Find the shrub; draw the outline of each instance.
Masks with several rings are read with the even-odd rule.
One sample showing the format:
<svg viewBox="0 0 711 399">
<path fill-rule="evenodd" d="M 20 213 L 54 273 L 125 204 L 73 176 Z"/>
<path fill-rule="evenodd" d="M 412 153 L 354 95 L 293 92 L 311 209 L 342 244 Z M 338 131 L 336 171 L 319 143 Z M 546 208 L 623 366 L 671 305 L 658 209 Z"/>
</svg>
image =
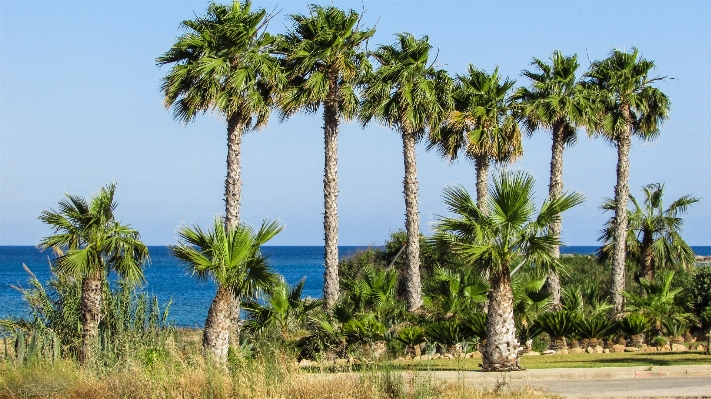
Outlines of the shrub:
<svg viewBox="0 0 711 399">
<path fill-rule="evenodd" d="M 597 340 L 602 339 L 614 327 L 614 323 L 605 318 L 597 316 L 599 317 L 581 318 L 576 318 L 574 325 L 575 330 L 582 339 Z"/>
<path fill-rule="evenodd" d="M 550 336 L 551 340 L 550 348 L 554 350 L 567 348 L 566 337 L 574 332 L 576 316 L 573 312 L 565 311 L 559 311 L 557 312 L 546 312 L 539 315 L 535 322 L 535 325 Z"/>
<path fill-rule="evenodd" d="M 636 313 L 631 313 L 624 318 L 620 320 L 619 325 L 620 330 L 629 336 L 640 335 L 644 334 L 650 329 L 651 325 L 649 319 L 642 314 Z"/>
</svg>

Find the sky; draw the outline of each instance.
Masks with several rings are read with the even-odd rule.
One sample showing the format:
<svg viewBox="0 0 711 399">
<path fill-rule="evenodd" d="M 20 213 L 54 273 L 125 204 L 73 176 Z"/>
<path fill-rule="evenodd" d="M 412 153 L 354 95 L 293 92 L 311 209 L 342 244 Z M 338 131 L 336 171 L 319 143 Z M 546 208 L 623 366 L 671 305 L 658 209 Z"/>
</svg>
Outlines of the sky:
<svg viewBox="0 0 711 399">
<path fill-rule="evenodd" d="M 116 182 L 117 217 L 137 229 L 148 246 L 176 243 L 176 231 L 182 224 L 207 226 L 223 211 L 227 124 L 216 115 L 206 114 L 187 125 L 176 122 L 162 104 L 160 81 L 170 68 L 158 68 L 154 59 L 169 49 L 180 33 L 179 23 L 205 12 L 206 1 L 0 1 L 0 245 L 34 245 L 51 231 L 36 218 L 43 209 L 55 208 L 65 193 L 89 197 L 109 182 Z M 377 27 L 369 48 L 392 43 L 397 31 L 429 36 L 438 65 L 453 75 L 464 73 L 469 63 L 489 71 L 499 66 L 501 73 L 528 85 L 519 72 L 530 67 L 532 57 L 547 59 L 554 50 L 579 55 L 581 75 L 592 61 L 606 57 L 612 49 L 637 48 L 658 67 L 651 73 L 670 77 L 656 85 L 671 98 L 672 109 L 658 139 L 652 143 L 632 142 L 630 183 L 632 193 L 640 195 L 642 185 L 665 182 L 667 203 L 687 193 L 702 199 L 688 211 L 684 236 L 690 245 L 711 245 L 711 190 L 706 173 L 711 170 L 709 117 L 711 113 L 709 65 L 711 61 L 711 2 L 703 1 L 349 1 L 314 2 L 364 12 L 363 25 Z M 275 115 L 265 129 L 245 135 L 242 154 L 243 192 L 241 219 L 256 226 L 265 218 L 281 220 L 287 228 L 269 243 L 275 245 L 323 245 L 323 155 L 322 114 L 300 114 L 282 123 Z M 339 137 L 339 245 L 381 245 L 391 233 L 404 227 L 402 140 L 396 132 L 373 123 L 363 129 L 357 123 L 343 123 Z M 596 245 L 600 229 L 609 216 L 598 209 L 603 198 L 614 196 L 616 148 L 581 131 L 577 144 L 565 151 L 564 189 L 585 194 L 586 202 L 564 214 L 562 240 L 569 245 Z M 445 186 L 459 183 L 475 193 L 474 167 L 470 161 L 449 163 L 420 145 L 417 150 L 421 230 L 427 235 L 437 216 L 446 213 L 441 196 Z M 548 191 L 551 133 L 542 130 L 524 141 L 524 157 L 510 168 L 530 171 L 537 179 L 537 199 L 542 202 Z M 308 1 L 254 1 L 254 6 L 280 12 L 270 23 L 269 32 L 282 33 L 289 27 L 288 15 L 307 12 Z"/>
</svg>

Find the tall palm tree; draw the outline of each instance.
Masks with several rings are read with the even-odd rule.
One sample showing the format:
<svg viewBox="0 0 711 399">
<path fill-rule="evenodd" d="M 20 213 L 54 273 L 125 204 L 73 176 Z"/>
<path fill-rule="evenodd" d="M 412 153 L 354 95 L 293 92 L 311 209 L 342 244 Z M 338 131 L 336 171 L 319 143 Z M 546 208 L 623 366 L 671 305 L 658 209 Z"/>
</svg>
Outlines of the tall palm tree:
<svg viewBox="0 0 711 399">
<path fill-rule="evenodd" d="M 681 236 L 681 232 L 683 228 L 683 219 L 679 216 L 685 213 L 689 206 L 700 200 L 687 194 L 672 202 L 668 208 L 664 209 L 663 197 L 664 193 L 664 184 L 655 183 L 643 187 L 644 198 L 641 205 L 634 196 L 630 195 L 633 207 L 628 213 L 627 258 L 636 261 L 640 267 L 639 276 L 653 282 L 656 270 L 679 265 L 685 268 L 694 265 L 695 259 L 693 251 Z M 599 252 L 602 259 L 609 259 L 614 249 L 614 217 L 607 222 L 600 238 L 604 243 Z M 613 199 L 606 199 L 601 209 L 608 211 L 614 211 L 616 205 Z"/>
<path fill-rule="evenodd" d="M 173 109 L 175 119 L 185 123 L 191 122 L 198 114 L 213 111 L 227 120 L 227 174 L 225 182 L 225 222 L 228 228 L 238 226 L 242 184 L 240 159 L 242 135 L 250 130 L 264 127 L 268 121 L 275 92 L 282 80 L 278 61 L 271 53 L 276 39 L 264 30 L 270 17 L 264 9 L 251 11 L 251 1 L 234 1 L 228 5 L 210 3 L 205 16 L 183 21 L 181 25 L 186 31 L 165 54 L 157 58 L 158 66 L 173 64 L 172 68 L 163 79 L 161 89 L 163 93 L 165 106 Z"/>
<path fill-rule="evenodd" d="M 520 350 L 516 335 L 514 315 L 514 301 L 511 280 L 511 267 L 522 260 L 542 269 L 558 269 L 563 266 L 554 255 L 554 247 L 560 244 L 559 237 L 549 229 L 550 223 L 560 218 L 560 213 L 584 201 L 582 196 L 576 193 L 563 195 L 556 198 L 547 198 L 537 213 L 534 204 L 534 178 L 524 172 L 504 172 L 495 180 L 483 210 L 478 206 L 463 187 L 459 186 L 445 188 L 443 200 L 454 217 L 440 217 L 436 228 L 439 236 L 449 240 L 453 250 L 461 254 L 470 265 L 483 273 L 488 273 L 490 286 L 488 297 L 487 337 L 482 366 L 484 371 L 519 370 L 518 355 Z"/>
<path fill-rule="evenodd" d="M 629 154 L 632 136 L 636 136 L 644 140 L 651 140 L 658 137 L 660 124 L 667 118 L 670 107 L 670 101 L 667 96 L 652 84 L 665 78 L 663 77 L 650 77 L 649 73 L 654 67 L 654 62 L 641 57 L 636 47 L 629 53 L 614 49 L 605 60 L 593 62 L 585 77 L 585 86 L 593 91 L 599 107 L 600 117 L 598 123 L 592 127 L 591 132 L 596 136 L 600 136 L 611 142 L 617 147 L 618 159 L 616 171 L 617 177 L 614 200 L 616 205 L 615 209 L 614 246 L 612 258 L 611 298 L 615 314 L 619 315 L 623 309 L 623 292 L 625 288 L 625 276 L 626 240 L 628 226 L 627 211 L 629 192 Z"/>
<path fill-rule="evenodd" d="M 454 108 L 444 123 L 444 128 L 431 133 L 428 149 L 436 148 L 442 156 L 451 160 L 456 159 L 461 152 L 475 163 L 476 176 L 477 204 L 481 209 L 485 209 L 489 168 L 492 163 L 503 164 L 513 162 L 523 154 L 520 128 L 513 114 L 514 106 L 511 102 L 510 93 L 515 81 L 500 76 L 497 67 L 491 74 L 479 69 L 470 64 L 466 75 L 457 75 L 455 88 L 452 94 Z"/>
<path fill-rule="evenodd" d="M 363 48 L 367 41 L 374 33 L 374 29 L 361 29 L 359 14 L 351 9 L 348 13 L 333 6 L 325 7 L 310 5 L 310 15 L 297 14 L 289 16 L 293 22 L 292 29 L 281 38 L 278 52 L 281 53 L 289 84 L 280 95 L 279 105 L 283 119 L 302 110 L 313 114 L 323 105 L 325 155 L 324 178 L 324 257 L 325 263 L 324 286 L 325 305 L 330 308 L 339 297 L 338 261 L 338 225 L 337 202 L 338 189 L 337 170 L 337 142 L 340 120 L 353 118 L 357 110 L 359 101 L 355 89 L 362 80 L 363 75 L 371 69 Z"/>
<path fill-rule="evenodd" d="M 554 198 L 559 197 L 563 191 L 563 152 L 566 145 L 573 145 L 577 140 L 577 127 L 584 125 L 594 112 L 588 97 L 576 78 L 576 72 L 579 66 L 577 55 L 565 56 L 559 51 L 554 51 L 550 58 L 550 64 L 535 57 L 531 64 L 535 67 L 535 71 L 524 70 L 521 74 L 531 81 L 530 88 L 520 87 L 514 97 L 521 106 L 520 112 L 529 135 L 542 128 L 552 131 L 552 153 L 550 167 L 549 197 Z M 561 288 L 559 276 L 554 273 L 549 273 L 546 283 L 547 289 L 552 293 L 551 302 L 552 310 L 561 310 L 560 298 Z M 559 221 L 550 226 L 552 233 L 560 235 L 563 226 Z M 560 251 L 557 246 L 554 251 L 556 257 L 560 257 Z"/>
<path fill-rule="evenodd" d="M 59 211 L 44 210 L 38 218 L 50 226 L 54 234 L 42 239 L 38 245 L 39 249 L 58 248 L 61 254 L 55 261 L 56 272 L 74 276 L 82 282 L 81 296 L 82 345 L 80 351 L 80 363 L 85 364 L 92 359 L 95 351 L 101 318 L 102 300 L 102 287 L 108 273 L 113 270 L 130 284 L 142 281 L 143 277 L 142 265 L 149 261 L 148 249 L 141 241 L 137 231 L 117 221 L 113 213 L 117 205 L 114 201 L 114 196 L 116 185 L 112 183 L 102 189 L 87 202 L 83 197 L 66 194 L 66 199 L 59 201 Z"/>
<path fill-rule="evenodd" d="M 242 183 L 241 174 L 241 147 L 243 134 L 253 129 L 259 129 L 267 124 L 273 104 L 274 95 L 283 82 L 278 60 L 271 55 L 276 39 L 264 30 L 271 17 L 263 8 L 252 12 L 250 1 L 240 2 L 235 0 L 229 5 L 209 3 L 206 15 L 192 20 L 184 20 L 181 25 L 186 31 L 167 52 L 156 60 L 159 65 L 173 64 L 172 68 L 163 79 L 161 89 L 163 93 L 165 107 L 172 107 L 176 119 L 185 123 L 191 122 L 198 114 L 214 110 L 227 121 L 227 172 L 225 182 L 225 222 L 228 229 L 238 225 Z M 240 314 L 238 297 L 233 302 L 233 328 L 236 333 Z"/>
<path fill-rule="evenodd" d="M 242 222 L 235 227 L 227 227 L 223 218 L 215 218 L 213 229 L 204 231 L 198 226 L 189 227 L 183 226 L 178 232 L 179 244 L 169 246 L 171 254 L 188 266 L 197 278 L 203 280 L 212 279 L 217 285 L 217 292 L 208 311 L 203 337 L 203 346 L 205 353 L 223 365 L 227 358 L 230 330 L 234 298 L 251 298 L 260 290 L 270 289 L 274 282 L 274 276 L 270 271 L 266 263 L 266 258 L 260 253 L 260 247 L 281 231 L 283 226 L 275 222 L 264 221 L 258 232 Z"/>
<path fill-rule="evenodd" d="M 373 119 L 398 131 L 402 136 L 405 172 L 404 187 L 406 210 L 406 230 L 407 234 L 406 257 L 406 274 L 407 306 L 410 311 L 418 310 L 422 303 L 422 293 L 420 277 L 418 189 L 415 145 L 427 133 L 438 129 L 450 106 L 451 80 L 445 71 L 428 64 L 429 54 L 431 47 L 426 36 L 419 39 L 408 33 L 397 34 L 397 41 L 392 45 L 381 46 L 371 55 L 380 65 L 369 80 L 365 90 L 360 119 L 364 126 Z"/>
</svg>

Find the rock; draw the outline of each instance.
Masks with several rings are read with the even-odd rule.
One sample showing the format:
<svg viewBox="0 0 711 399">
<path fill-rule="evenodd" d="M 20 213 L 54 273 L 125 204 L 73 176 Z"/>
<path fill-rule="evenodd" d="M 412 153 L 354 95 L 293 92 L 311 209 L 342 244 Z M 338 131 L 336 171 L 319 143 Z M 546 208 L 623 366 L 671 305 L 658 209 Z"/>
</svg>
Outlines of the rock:
<svg viewBox="0 0 711 399">
<path fill-rule="evenodd" d="M 675 352 L 679 352 L 688 351 L 689 350 L 687 346 L 686 345 L 678 344 L 672 344 L 671 349 L 671 350 Z"/>
<path fill-rule="evenodd" d="M 640 348 L 641 351 L 647 351 L 645 350 L 649 347 L 648 346 L 647 344 L 642 344 Z"/>
<path fill-rule="evenodd" d="M 603 353 L 603 348 L 599 345 L 594 348 L 594 353 Z"/>
<path fill-rule="evenodd" d="M 697 344 L 696 350 L 699 351 L 705 351 L 706 348 L 705 347 L 703 344 L 699 344 L 698 346 Z"/>
<path fill-rule="evenodd" d="M 481 352 L 477 351 L 475 351 L 471 353 L 471 357 L 474 358 L 481 358 L 482 356 Z"/>
<path fill-rule="evenodd" d="M 549 355 L 554 354 L 557 352 L 554 350 L 547 350 L 542 352 L 542 355 Z"/>
<path fill-rule="evenodd" d="M 557 351 L 556 350 L 556 354 L 560 354 L 565 355 L 569 354 L 569 350 L 567 349 L 561 349 Z"/>
<path fill-rule="evenodd" d="M 305 359 L 303 359 L 299 362 L 299 366 L 302 367 L 309 367 L 313 365 L 313 362 L 309 360 Z"/>
<path fill-rule="evenodd" d="M 593 347 L 588 347 L 585 351 L 590 354 L 594 353 L 594 351 Z"/>
<path fill-rule="evenodd" d="M 610 349 L 607 349 L 607 348 L 603 350 L 603 353 L 610 353 Z"/>
<path fill-rule="evenodd" d="M 567 352 L 570 354 L 582 354 L 587 352 L 583 349 L 578 347 L 579 348 L 572 348 Z"/>
<path fill-rule="evenodd" d="M 432 357 L 432 359 L 440 359 L 442 357 L 441 354 L 437 353 L 438 354 L 434 354 Z"/>
<path fill-rule="evenodd" d="M 621 345 L 617 344 L 619 345 L 614 345 L 611 351 L 613 353 L 621 353 L 625 352 L 625 346 Z"/>
<path fill-rule="evenodd" d="M 453 360 L 455 357 L 451 354 L 446 354 L 444 357 L 450 360 Z"/>
<path fill-rule="evenodd" d="M 656 352 L 659 350 L 655 347 L 648 346 L 648 347 L 643 350 L 646 352 Z"/>
<path fill-rule="evenodd" d="M 525 356 L 535 356 L 542 355 L 538 352 L 534 351 L 530 351 L 522 355 Z"/>
<path fill-rule="evenodd" d="M 348 359 L 347 359 L 337 358 L 339 359 L 335 359 L 335 364 L 340 365 L 345 365 L 348 363 Z M 402 361 L 405 359 L 402 357 L 400 357 L 396 360 L 398 361 Z"/>
<path fill-rule="evenodd" d="M 624 352 L 637 352 L 638 350 L 638 348 L 634 347 L 625 347 L 624 350 Z"/>
<path fill-rule="evenodd" d="M 422 356 L 416 356 L 411 360 L 415 361 L 419 361 L 422 360 Z"/>
<path fill-rule="evenodd" d="M 662 352 L 667 352 L 671 351 L 671 347 L 667 344 L 668 345 L 664 345 L 661 349 Z"/>
</svg>

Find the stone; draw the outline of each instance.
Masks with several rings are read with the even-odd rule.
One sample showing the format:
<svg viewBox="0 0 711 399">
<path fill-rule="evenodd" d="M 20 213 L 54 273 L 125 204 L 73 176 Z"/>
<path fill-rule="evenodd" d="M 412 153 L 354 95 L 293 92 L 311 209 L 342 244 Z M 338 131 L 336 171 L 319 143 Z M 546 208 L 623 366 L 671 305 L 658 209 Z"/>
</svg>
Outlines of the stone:
<svg viewBox="0 0 711 399">
<path fill-rule="evenodd" d="M 696 350 L 699 351 L 705 351 L 706 348 L 705 347 L 703 344 L 699 344 L 698 346 L 697 344 Z"/>
<path fill-rule="evenodd" d="M 607 349 L 607 348 L 603 350 L 603 353 L 610 353 L 610 349 Z"/>
<path fill-rule="evenodd" d="M 655 347 L 648 346 L 648 347 L 643 350 L 646 352 L 656 352 L 659 350 Z"/>
<path fill-rule="evenodd" d="M 688 351 L 689 349 L 686 345 L 680 344 L 672 344 L 671 349 L 671 350 L 675 352 L 679 352 Z"/>
<path fill-rule="evenodd" d="M 625 352 L 625 347 L 626 346 L 617 344 L 613 346 L 611 352 L 614 353 L 621 353 Z"/>
<path fill-rule="evenodd" d="M 557 352 L 554 350 L 547 350 L 542 352 L 542 355 L 549 355 L 554 354 Z"/>
<path fill-rule="evenodd" d="M 453 360 L 455 357 L 451 354 L 446 354 L 444 357 L 450 360 Z"/>
<path fill-rule="evenodd" d="M 599 345 L 597 345 L 594 349 L 594 353 L 603 353 L 603 348 Z"/>
<path fill-rule="evenodd" d="M 624 352 L 637 352 L 638 350 L 638 348 L 634 347 L 625 347 L 624 350 Z"/>
<path fill-rule="evenodd" d="M 313 362 L 307 359 L 303 359 L 299 362 L 299 366 L 302 367 L 309 367 L 313 365 Z"/>
<path fill-rule="evenodd" d="M 557 351 L 556 350 L 556 354 L 560 354 L 565 355 L 569 354 L 569 350 L 567 349 L 561 349 Z"/>
<path fill-rule="evenodd" d="M 340 365 L 345 365 L 348 363 L 348 359 L 338 358 L 339 359 L 335 359 L 335 364 Z M 402 361 L 405 359 L 402 357 L 400 357 L 396 360 L 398 361 Z"/>
<path fill-rule="evenodd" d="M 577 348 L 572 348 L 567 352 L 570 354 L 582 354 L 587 352 L 583 349 L 579 347 Z"/>
<path fill-rule="evenodd" d="M 420 356 L 416 356 L 411 360 L 415 361 L 419 361 L 423 358 Z"/>
<path fill-rule="evenodd" d="M 671 351 L 671 347 L 668 345 L 664 345 L 661 349 L 662 352 L 667 352 Z"/>
<path fill-rule="evenodd" d="M 522 355 L 525 356 L 536 356 L 541 355 L 541 353 L 534 351 L 530 351 Z"/>
<path fill-rule="evenodd" d="M 594 352 L 594 351 L 593 347 L 589 347 L 584 351 L 587 352 L 589 354 L 595 353 Z"/>
<path fill-rule="evenodd" d="M 481 352 L 477 351 L 475 351 L 471 353 L 472 356 L 470 357 L 475 358 L 481 358 L 482 356 Z"/>
</svg>

